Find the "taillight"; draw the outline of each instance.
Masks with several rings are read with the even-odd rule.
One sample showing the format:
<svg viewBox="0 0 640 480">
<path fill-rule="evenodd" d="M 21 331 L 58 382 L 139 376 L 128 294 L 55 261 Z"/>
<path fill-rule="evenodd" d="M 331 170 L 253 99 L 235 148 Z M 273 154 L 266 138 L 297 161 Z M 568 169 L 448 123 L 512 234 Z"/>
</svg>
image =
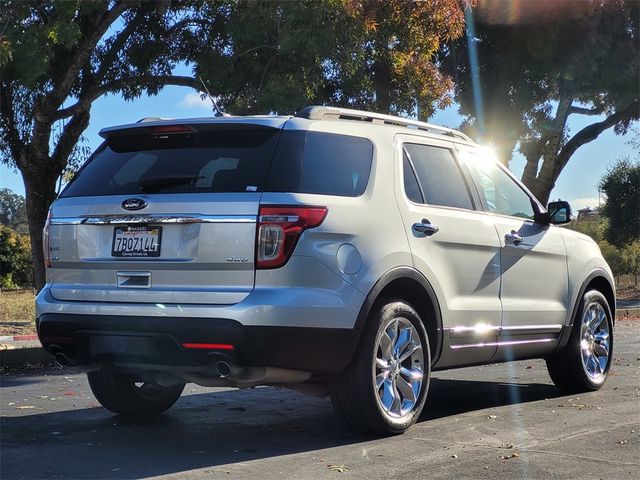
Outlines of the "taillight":
<svg viewBox="0 0 640 480">
<path fill-rule="evenodd" d="M 50 259 L 51 257 L 49 241 L 50 234 L 49 236 L 50 225 L 51 211 L 49 211 L 47 217 L 43 230 L 43 248 L 44 260 L 45 268 L 51 268 L 51 261 Z"/>
<path fill-rule="evenodd" d="M 283 266 L 290 257 L 302 232 L 307 229 L 319 226 L 323 221 L 327 213 L 327 207 L 268 206 L 260 206 L 259 213 L 257 231 L 256 258 L 256 268 L 275 268 Z"/>
</svg>

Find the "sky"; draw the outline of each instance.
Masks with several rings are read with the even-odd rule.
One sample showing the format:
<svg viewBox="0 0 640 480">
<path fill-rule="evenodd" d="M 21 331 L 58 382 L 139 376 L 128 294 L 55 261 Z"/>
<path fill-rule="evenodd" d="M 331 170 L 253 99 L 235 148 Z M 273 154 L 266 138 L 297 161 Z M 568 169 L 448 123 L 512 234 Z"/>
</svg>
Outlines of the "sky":
<svg viewBox="0 0 640 480">
<path fill-rule="evenodd" d="M 104 127 L 135 122 L 143 117 L 156 116 L 173 118 L 209 116 L 213 113 L 209 102 L 200 98 L 199 93 L 188 87 L 167 86 L 156 96 L 143 96 L 132 101 L 126 101 L 119 95 L 107 95 L 96 100 L 92 106 L 89 126 L 85 132 L 86 145 L 94 150 L 101 142 L 98 132 Z M 618 158 L 625 156 L 634 156 L 636 152 L 627 143 L 631 135 L 620 136 L 613 133 L 613 129 L 609 129 L 594 141 L 579 148 L 561 174 L 550 198 L 570 201 L 574 210 L 588 206 L 598 207 L 598 197 L 597 184 L 609 165 Z M 24 186 L 19 173 L 0 164 L 0 188 L 9 188 L 19 194 L 24 195 Z M 455 105 L 444 110 L 439 111 L 428 121 L 435 124 L 455 128 L 459 126 L 462 120 Z M 589 124 L 601 120 L 597 117 L 571 115 L 568 124 L 571 134 Z M 525 162 L 521 155 L 515 154 L 510 163 L 510 168 L 520 178 Z"/>
</svg>

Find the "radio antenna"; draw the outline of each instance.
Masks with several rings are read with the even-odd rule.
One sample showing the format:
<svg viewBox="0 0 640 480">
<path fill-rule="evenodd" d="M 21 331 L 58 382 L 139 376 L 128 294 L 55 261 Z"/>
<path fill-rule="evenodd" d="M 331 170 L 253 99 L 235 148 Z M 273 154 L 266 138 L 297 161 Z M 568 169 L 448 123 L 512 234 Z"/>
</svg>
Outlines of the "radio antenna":
<svg viewBox="0 0 640 480">
<path fill-rule="evenodd" d="M 198 77 L 206 93 L 212 104 L 212 105 L 214 112 L 214 116 L 217 117 L 229 117 L 230 115 L 219 108 L 214 98 L 210 93 L 206 85 L 201 76 Z"/>
</svg>

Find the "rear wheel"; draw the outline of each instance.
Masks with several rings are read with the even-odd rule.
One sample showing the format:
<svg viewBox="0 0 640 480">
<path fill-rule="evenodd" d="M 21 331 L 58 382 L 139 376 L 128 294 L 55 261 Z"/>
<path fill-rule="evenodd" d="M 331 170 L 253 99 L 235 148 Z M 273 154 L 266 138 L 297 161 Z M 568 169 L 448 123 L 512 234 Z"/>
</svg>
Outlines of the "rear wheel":
<svg viewBox="0 0 640 480">
<path fill-rule="evenodd" d="M 381 434 L 401 434 L 416 422 L 424 406 L 429 384 L 431 359 L 427 334 L 421 319 L 416 311 L 408 304 L 399 300 L 390 300 L 374 307 L 365 327 L 358 349 L 350 365 L 333 383 L 331 397 L 335 408 L 349 424 L 359 430 L 370 431 Z"/>
<path fill-rule="evenodd" d="M 591 290 L 584 295 L 576 316 L 569 341 L 565 348 L 558 354 L 546 360 L 549 373 L 555 385 L 564 390 L 571 392 L 597 391 L 606 381 L 611 363 L 613 350 L 613 320 L 607 300 L 599 291 Z"/>
<path fill-rule="evenodd" d="M 128 416 L 152 416 L 160 414 L 170 408 L 179 398 L 186 384 L 180 384 L 169 386 L 160 386 L 144 381 L 144 378 L 138 378 L 134 375 L 126 372 L 121 372 L 108 367 L 87 374 L 90 387 L 94 395 L 103 407 L 117 414 Z"/>
</svg>

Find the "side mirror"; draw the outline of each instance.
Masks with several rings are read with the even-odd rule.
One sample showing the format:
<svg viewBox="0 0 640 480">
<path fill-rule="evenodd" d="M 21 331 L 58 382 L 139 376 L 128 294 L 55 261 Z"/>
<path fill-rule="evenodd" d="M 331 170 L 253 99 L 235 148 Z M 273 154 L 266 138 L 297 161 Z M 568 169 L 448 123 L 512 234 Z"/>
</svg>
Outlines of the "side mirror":
<svg viewBox="0 0 640 480">
<path fill-rule="evenodd" d="M 572 221 L 572 214 L 570 205 L 567 201 L 560 201 L 550 202 L 547 207 L 548 223 L 557 225 L 566 224 Z"/>
</svg>

